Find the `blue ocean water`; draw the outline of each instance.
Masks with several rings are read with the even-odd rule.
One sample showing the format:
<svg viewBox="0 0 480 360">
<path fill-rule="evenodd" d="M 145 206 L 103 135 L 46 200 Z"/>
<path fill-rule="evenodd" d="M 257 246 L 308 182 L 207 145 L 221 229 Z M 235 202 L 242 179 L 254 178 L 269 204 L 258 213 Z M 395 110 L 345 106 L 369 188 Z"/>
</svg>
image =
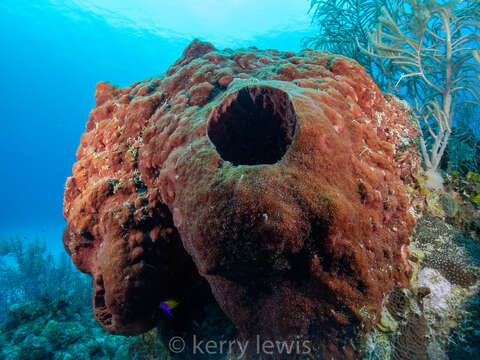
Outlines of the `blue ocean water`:
<svg viewBox="0 0 480 360">
<path fill-rule="evenodd" d="M 239 0 L 228 2 L 214 0 L 162 2 L 145 0 L 133 2 L 124 1 L 52 0 L 3 0 L 0 4 L 0 94 L 2 174 L 0 178 L 3 205 L 0 209 L 0 237 L 17 236 L 31 238 L 38 236 L 47 240 L 50 247 L 61 249 L 61 235 L 64 225 L 62 214 L 62 202 L 65 179 L 70 175 L 77 147 L 90 111 L 94 105 L 95 83 L 105 80 L 123 86 L 163 72 L 178 58 L 191 40 L 196 37 L 209 41 L 219 48 L 249 46 L 294 51 L 300 50 L 302 40 L 310 30 L 310 20 L 307 15 L 309 0 L 304 0 L 291 4 L 287 1 L 265 1 L 259 4 L 251 0 Z"/>
</svg>

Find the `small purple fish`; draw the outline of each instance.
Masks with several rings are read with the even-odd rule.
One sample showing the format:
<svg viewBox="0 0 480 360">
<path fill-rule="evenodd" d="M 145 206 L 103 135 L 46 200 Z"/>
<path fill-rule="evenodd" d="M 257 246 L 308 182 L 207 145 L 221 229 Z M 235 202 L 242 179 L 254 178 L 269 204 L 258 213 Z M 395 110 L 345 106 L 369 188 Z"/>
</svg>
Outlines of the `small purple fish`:
<svg viewBox="0 0 480 360">
<path fill-rule="evenodd" d="M 167 300 L 165 301 L 160 303 L 158 307 L 168 313 L 169 315 L 173 317 L 173 314 L 171 313 L 171 309 L 172 310 L 180 304 L 177 301 L 173 300 Z"/>
</svg>

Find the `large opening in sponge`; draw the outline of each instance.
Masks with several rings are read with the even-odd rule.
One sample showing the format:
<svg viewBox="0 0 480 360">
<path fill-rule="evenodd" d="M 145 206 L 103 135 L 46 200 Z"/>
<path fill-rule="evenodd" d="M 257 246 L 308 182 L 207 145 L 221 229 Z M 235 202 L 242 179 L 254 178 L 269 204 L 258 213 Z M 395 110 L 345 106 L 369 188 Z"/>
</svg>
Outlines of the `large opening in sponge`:
<svg viewBox="0 0 480 360">
<path fill-rule="evenodd" d="M 220 104 L 212 112 L 208 126 L 208 135 L 222 159 L 230 162 L 234 165 L 248 165 L 273 164 L 279 161 L 284 156 L 292 142 L 295 132 L 297 120 L 295 112 L 287 93 L 277 88 L 266 86 L 247 86 L 231 94 Z"/>
</svg>

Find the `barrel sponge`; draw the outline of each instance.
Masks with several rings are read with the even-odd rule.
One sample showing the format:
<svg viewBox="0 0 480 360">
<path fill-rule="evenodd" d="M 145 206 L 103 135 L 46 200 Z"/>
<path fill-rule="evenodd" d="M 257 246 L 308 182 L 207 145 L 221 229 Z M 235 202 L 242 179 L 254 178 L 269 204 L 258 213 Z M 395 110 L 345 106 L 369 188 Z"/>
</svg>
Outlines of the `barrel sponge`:
<svg viewBox="0 0 480 360">
<path fill-rule="evenodd" d="M 345 57 L 307 49 L 297 53 L 255 49 L 217 50 L 212 45 L 195 40 L 165 74 L 121 88 L 103 82 L 97 86 L 96 106 L 91 112 L 77 152 L 77 161 L 65 187 L 64 214 L 68 224 L 63 241 L 77 268 L 94 276 L 94 306 L 96 319 L 111 333 L 136 334 L 155 326 L 151 316 L 159 302 L 169 298 L 180 298 L 200 277 L 207 280 L 218 303 L 244 337 L 286 341 L 301 338 L 311 342 L 313 348 L 337 358 L 356 358 L 355 342 L 378 321 L 383 297 L 396 286 L 408 287 L 408 267 L 404 254 L 414 224 L 405 187 L 419 161 L 415 143 L 416 131 L 407 116 L 403 105 L 392 96 L 384 96 L 359 64 Z"/>
</svg>

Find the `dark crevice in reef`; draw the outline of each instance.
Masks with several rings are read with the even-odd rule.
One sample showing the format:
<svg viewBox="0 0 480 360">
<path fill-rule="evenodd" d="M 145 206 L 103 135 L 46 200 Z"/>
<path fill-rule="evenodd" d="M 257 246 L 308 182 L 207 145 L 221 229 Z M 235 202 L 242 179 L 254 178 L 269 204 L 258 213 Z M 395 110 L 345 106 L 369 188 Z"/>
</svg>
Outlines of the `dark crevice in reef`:
<svg viewBox="0 0 480 360">
<path fill-rule="evenodd" d="M 295 132 L 297 120 L 295 112 L 287 94 L 283 91 L 272 87 L 264 86 L 253 86 L 243 88 L 227 97 L 225 101 L 213 111 L 208 128 L 208 136 L 215 146 L 222 159 L 229 161 L 234 165 L 248 165 L 273 164 L 282 159 L 292 142 Z"/>
<path fill-rule="evenodd" d="M 106 306 L 105 299 L 105 292 L 103 280 L 102 276 L 99 276 L 95 281 L 94 297 L 95 316 L 98 322 L 102 324 L 106 329 L 110 328 L 112 324 L 112 315 Z"/>
<path fill-rule="evenodd" d="M 193 353 L 194 349 L 194 338 L 200 339 L 204 341 L 233 341 L 238 335 L 236 327 L 219 306 L 213 296 L 209 284 L 205 281 L 190 289 L 189 293 L 180 304 L 173 317 L 163 314 L 157 327 L 157 331 L 158 336 L 164 344 L 168 344 L 173 337 L 178 336 L 185 340 L 185 351 L 179 356 L 183 359 L 223 359 L 223 357 L 214 355 Z"/>
</svg>

